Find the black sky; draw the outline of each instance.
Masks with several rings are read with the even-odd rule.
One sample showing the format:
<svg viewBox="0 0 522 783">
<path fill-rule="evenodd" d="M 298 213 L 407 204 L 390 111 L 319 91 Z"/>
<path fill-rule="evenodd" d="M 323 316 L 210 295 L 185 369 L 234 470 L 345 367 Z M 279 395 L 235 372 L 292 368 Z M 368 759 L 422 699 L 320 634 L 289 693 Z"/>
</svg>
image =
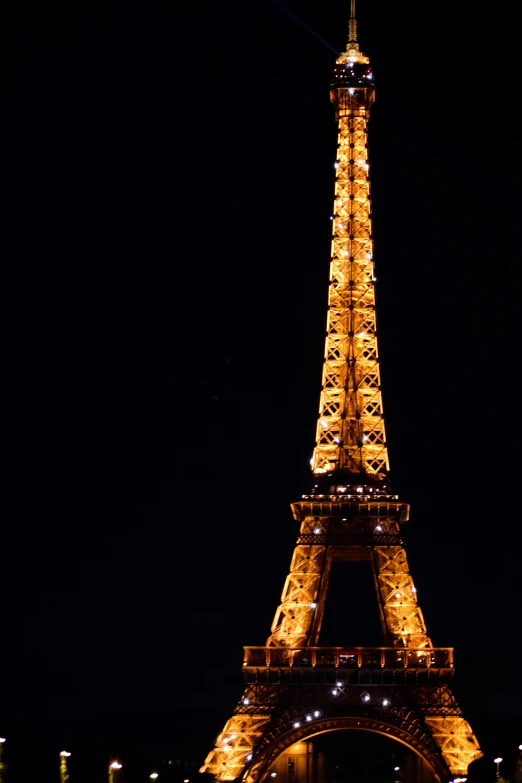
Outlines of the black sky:
<svg viewBox="0 0 522 783">
<path fill-rule="evenodd" d="M 265 642 L 297 534 L 288 505 L 306 490 L 320 384 L 328 275 L 336 127 L 328 93 L 334 54 L 274 3 L 163 6 L 135 1 L 124 6 L 12 7 L 3 21 L 6 59 L 1 101 L 4 131 L 3 326 L 5 482 L 2 534 L 2 672 L 0 727 L 17 781 L 33 780 L 40 762 L 51 770 L 61 744 L 90 759 L 86 779 L 94 781 L 111 753 L 145 766 L 160 757 L 201 761 L 241 692 L 241 646 Z M 519 193 L 511 150 L 515 105 L 508 101 L 514 58 L 512 5 L 501 1 L 489 16 L 472 2 L 455 2 L 442 18 L 438 4 L 359 2 L 359 38 L 374 67 L 378 92 L 369 127 L 380 347 L 393 487 L 413 508 L 405 533 L 411 568 L 433 643 L 456 646 L 459 698 L 487 753 L 507 756 L 522 740 L 522 695 L 520 610 L 519 415 L 520 273 L 515 224 Z M 287 7 L 339 51 L 346 45 L 347 2 L 295 0 Z M 331 606 L 341 615 L 350 600 L 339 594 Z M 476 780 L 491 773 L 489 760 L 477 764 Z"/>
</svg>

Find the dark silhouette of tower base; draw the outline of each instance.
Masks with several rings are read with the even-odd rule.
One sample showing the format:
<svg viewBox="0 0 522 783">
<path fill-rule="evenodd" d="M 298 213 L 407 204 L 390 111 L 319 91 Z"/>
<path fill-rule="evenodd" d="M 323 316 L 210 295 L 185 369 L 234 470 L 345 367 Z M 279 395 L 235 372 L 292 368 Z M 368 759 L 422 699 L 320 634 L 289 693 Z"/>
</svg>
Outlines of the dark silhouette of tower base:
<svg viewBox="0 0 522 783">
<path fill-rule="evenodd" d="M 483 754 L 452 693 L 453 649 L 434 647 L 427 633 L 408 566 L 400 529 L 410 509 L 390 492 L 388 459 L 382 403 L 375 314 L 375 285 L 367 145 L 367 124 L 374 97 L 374 82 L 368 59 L 358 49 L 353 3 L 347 50 L 337 59 L 331 93 L 339 128 L 325 359 L 315 447 L 312 462 L 312 489 L 291 507 L 300 530 L 281 600 L 265 647 L 245 647 L 244 663 L 245 691 L 202 768 L 223 782 L 243 777 L 246 783 L 259 783 L 272 771 L 277 758 L 297 743 L 304 743 L 319 733 L 342 729 L 365 730 L 389 736 L 411 748 L 440 781 L 467 774 L 468 765 Z M 335 561 L 366 561 L 371 564 L 382 629 L 382 647 L 318 647 L 331 567 Z"/>
</svg>

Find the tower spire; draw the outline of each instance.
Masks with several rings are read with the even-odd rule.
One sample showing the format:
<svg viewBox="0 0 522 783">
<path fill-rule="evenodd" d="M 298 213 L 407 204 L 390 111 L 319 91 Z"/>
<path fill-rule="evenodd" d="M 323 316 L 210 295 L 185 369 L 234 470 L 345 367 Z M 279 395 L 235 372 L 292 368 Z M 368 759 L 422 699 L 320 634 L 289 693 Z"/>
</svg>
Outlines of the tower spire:
<svg viewBox="0 0 522 783">
<path fill-rule="evenodd" d="M 357 38 L 357 22 L 355 16 L 355 0 L 351 0 L 350 10 L 349 29 L 348 43 L 348 47 L 358 49 Z"/>
<path fill-rule="evenodd" d="M 369 64 L 369 59 L 360 50 L 357 38 L 357 22 L 355 14 L 355 0 L 350 0 L 350 15 L 348 27 L 348 41 L 346 49 L 340 56 L 337 62 L 347 63 L 347 62 L 363 64 Z"/>
</svg>

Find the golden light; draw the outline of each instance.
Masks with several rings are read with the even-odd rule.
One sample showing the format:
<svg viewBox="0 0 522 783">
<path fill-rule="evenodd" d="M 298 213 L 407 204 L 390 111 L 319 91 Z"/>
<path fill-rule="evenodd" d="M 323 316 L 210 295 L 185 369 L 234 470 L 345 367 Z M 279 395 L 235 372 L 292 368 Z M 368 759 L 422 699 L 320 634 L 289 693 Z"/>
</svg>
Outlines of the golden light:
<svg viewBox="0 0 522 783">
<path fill-rule="evenodd" d="M 347 49 L 339 55 L 330 91 L 338 127 L 332 223 L 328 309 L 323 369 L 314 451 L 310 462 L 316 483 L 310 493 L 291 505 L 294 519 L 300 523 L 300 533 L 265 648 L 246 648 L 245 671 L 269 678 L 271 659 L 276 669 L 297 665 L 309 671 L 310 681 L 315 683 L 316 662 L 331 668 L 332 678 L 321 682 L 323 706 L 332 701 L 342 702 L 345 683 L 334 679 L 340 657 L 339 648 L 317 648 L 327 591 L 332 549 L 336 560 L 371 560 L 384 637 L 393 639 L 393 646 L 372 650 L 370 668 L 395 670 L 399 660 L 401 669 L 439 671 L 452 709 L 446 713 L 442 705 L 429 712 L 424 702 L 418 705 L 419 718 L 423 719 L 431 740 L 438 748 L 442 764 L 451 775 L 466 775 L 470 764 L 483 755 L 469 724 L 460 713 L 448 683 L 453 673 L 453 649 L 433 648 L 410 576 L 407 555 L 398 534 L 402 523 L 408 519 L 409 507 L 392 494 L 387 479 L 389 464 L 382 399 L 376 317 L 373 233 L 368 155 L 368 121 L 375 94 L 368 60 L 357 44 L 355 4 L 352 0 Z M 242 777 L 245 783 L 256 783 L 260 769 L 266 769 L 280 735 L 270 739 L 273 709 L 282 705 L 276 683 L 264 678 L 270 693 L 270 709 L 266 709 L 249 683 L 240 703 L 224 727 L 200 770 L 211 774 L 217 783 L 229 783 Z M 348 502 L 360 524 L 365 547 L 348 542 L 353 532 L 340 530 Z M 385 697 L 382 688 L 372 697 L 360 694 L 370 709 L 392 711 L 398 699 Z M 365 666 L 364 648 L 345 663 Z M 366 541 L 367 533 L 389 533 L 390 543 L 382 535 Z M 244 769 L 254 752 L 259 765 Z M 421 694 L 417 685 L 406 685 L 411 694 Z M 309 715 L 292 723 L 297 729 Z"/>
</svg>

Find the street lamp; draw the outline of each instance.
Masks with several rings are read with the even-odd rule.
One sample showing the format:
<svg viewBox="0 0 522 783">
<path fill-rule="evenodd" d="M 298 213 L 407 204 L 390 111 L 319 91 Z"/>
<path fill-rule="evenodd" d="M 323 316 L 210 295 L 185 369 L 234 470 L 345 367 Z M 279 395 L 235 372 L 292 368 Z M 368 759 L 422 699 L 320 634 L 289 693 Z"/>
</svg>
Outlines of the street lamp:
<svg viewBox="0 0 522 783">
<path fill-rule="evenodd" d="M 71 753 L 65 750 L 60 752 L 60 783 L 68 783 L 69 777 L 67 766 L 67 760 L 71 755 Z"/>
<path fill-rule="evenodd" d="M 115 779 L 114 775 L 115 771 L 119 771 L 122 767 L 122 766 L 119 762 L 115 761 L 116 762 L 112 762 L 109 766 L 109 775 L 108 779 L 109 783 L 114 783 Z"/>
<path fill-rule="evenodd" d="M 6 739 L 2 737 L 0 737 L 0 783 L 2 783 L 4 779 L 3 774 L 6 768 L 2 761 L 2 757 L 3 745 L 5 743 Z"/>
<path fill-rule="evenodd" d="M 496 775 L 497 781 L 500 776 L 500 772 L 499 771 L 500 763 L 504 760 L 500 757 L 498 757 L 494 759 L 494 763 L 498 766 L 497 767 Z"/>
</svg>

